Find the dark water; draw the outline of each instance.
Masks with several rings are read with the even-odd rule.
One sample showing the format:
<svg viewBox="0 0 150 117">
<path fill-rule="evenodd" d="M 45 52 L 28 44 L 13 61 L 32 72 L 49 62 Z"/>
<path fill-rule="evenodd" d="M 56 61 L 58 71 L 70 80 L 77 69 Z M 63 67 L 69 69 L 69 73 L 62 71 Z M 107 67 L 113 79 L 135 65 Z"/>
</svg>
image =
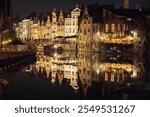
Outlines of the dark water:
<svg viewBox="0 0 150 117">
<path fill-rule="evenodd" d="M 24 66 L 19 70 L 12 72 L 8 73 L 0 77 L 9 83 L 6 85 L 0 84 L 0 98 L 3 99 L 37 99 L 49 100 L 54 99 L 64 99 L 62 100 L 69 99 L 108 99 L 150 99 L 150 87 L 149 82 L 145 82 L 144 75 L 144 69 L 140 57 L 135 57 L 131 54 L 120 54 L 118 53 L 112 54 L 85 52 L 61 52 L 63 53 L 51 52 L 45 53 L 42 50 L 37 52 L 37 59 L 36 63 L 29 64 L 28 66 Z"/>
</svg>

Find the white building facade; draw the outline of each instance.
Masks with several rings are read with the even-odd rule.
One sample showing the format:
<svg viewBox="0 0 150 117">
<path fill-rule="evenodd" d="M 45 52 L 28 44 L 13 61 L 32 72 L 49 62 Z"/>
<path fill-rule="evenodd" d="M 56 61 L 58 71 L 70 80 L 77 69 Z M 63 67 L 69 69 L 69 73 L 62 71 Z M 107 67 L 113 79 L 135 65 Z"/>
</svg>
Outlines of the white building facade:
<svg viewBox="0 0 150 117">
<path fill-rule="evenodd" d="M 33 24 L 33 21 L 30 19 L 23 19 L 25 20 L 21 20 L 23 21 L 19 23 L 19 26 L 17 34 L 21 40 L 22 39 L 24 41 L 30 39 L 31 39 L 31 28 Z"/>
<path fill-rule="evenodd" d="M 76 6 L 76 7 L 71 13 L 71 15 L 68 15 L 66 19 L 65 17 L 65 36 L 70 36 L 77 35 L 78 31 L 78 19 L 80 15 L 81 10 L 78 8 L 78 6 Z"/>
</svg>

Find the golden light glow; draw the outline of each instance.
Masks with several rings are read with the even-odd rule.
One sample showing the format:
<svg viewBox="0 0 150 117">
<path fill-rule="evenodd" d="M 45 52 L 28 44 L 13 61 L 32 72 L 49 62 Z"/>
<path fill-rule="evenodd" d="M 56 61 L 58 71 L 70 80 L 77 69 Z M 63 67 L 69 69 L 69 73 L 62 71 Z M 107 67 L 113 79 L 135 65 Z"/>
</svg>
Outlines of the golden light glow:
<svg viewBox="0 0 150 117">
<path fill-rule="evenodd" d="M 134 70 L 139 71 L 136 69 L 137 68 L 130 64 L 123 64 L 109 63 L 101 63 L 103 64 L 99 64 L 101 65 L 99 66 L 97 71 L 98 71 L 99 74 L 99 71 L 107 71 L 112 70 L 113 72 L 113 69 L 121 69 L 128 72 L 129 73 L 133 71 Z M 134 69 L 133 70 L 133 68 L 134 68 Z"/>
<path fill-rule="evenodd" d="M 121 36 L 112 35 L 106 34 L 101 34 L 99 37 L 100 40 L 101 38 L 101 42 L 106 43 L 110 43 L 114 44 L 112 43 L 116 44 L 114 43 L 121 44 L 132 44 L 134 40 L 134 37 L 130 36 L 125 36 L 127 37 Z"/>
<path fill-rule="evenodd" d="M 16 36 L 24 41 L 24 40 L 28 39 L 32 40 L 41 39 L 45 39 L 52 40 L 56 38 L 54 37 L 61 36 L 72 36 L 77 34 L 78 30 L 78 18 L 80 15 L 81 10 L 77 7 L 71 12 L 71 16 L 65 18 L 63 15 L 63 11 L 60 11 L 60 13 L 58 17 L 55 8 L 52 12 L 52 16 L 51 19 L 49 14 L 47 17 L 47 21 L 40 21 L 40 20 L 35 18 L 34 20 L 29 19 L 25 19 L 20 22 L 16 28 Z"/>
</svg>

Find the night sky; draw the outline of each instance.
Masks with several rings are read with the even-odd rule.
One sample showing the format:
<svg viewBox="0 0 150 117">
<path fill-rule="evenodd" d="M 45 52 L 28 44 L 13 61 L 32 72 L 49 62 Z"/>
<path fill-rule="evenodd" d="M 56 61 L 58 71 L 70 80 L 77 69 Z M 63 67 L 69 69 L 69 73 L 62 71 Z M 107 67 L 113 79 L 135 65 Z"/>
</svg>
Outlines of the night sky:
<svg viewBox="0 0 150 117">
<path fill-rule="evenodd" d="M 35 12 L 33 11 L 40 12 L 49 11 L 51 12 L 55 7 L 59 12 L 62 8 L 63 11 L 68 11 L 70 9 L 75 8 L 75 7 L 77 4 L 80 5 L 83 3 L 84 3 L 85 0 L 12 0 L 13 2 L 13 12 L 14 16 L 18 15 L 19 16 L 22 18 L 27 16 L 31 12 Z M 98 1 L 100 3 L 98 4 L 102 4 L 115 3 L 113 4 L 117 7 L 123 6 L 123 0 L 86 0 L 88 1 L 88 4 L 95 3 Z M 137 4 L 140 4 L 144 6 L 145 7 L 150 7 L 150 0 L 129 0 L 131 1 L 130 8 L 136 8 Z"/>
</svg>

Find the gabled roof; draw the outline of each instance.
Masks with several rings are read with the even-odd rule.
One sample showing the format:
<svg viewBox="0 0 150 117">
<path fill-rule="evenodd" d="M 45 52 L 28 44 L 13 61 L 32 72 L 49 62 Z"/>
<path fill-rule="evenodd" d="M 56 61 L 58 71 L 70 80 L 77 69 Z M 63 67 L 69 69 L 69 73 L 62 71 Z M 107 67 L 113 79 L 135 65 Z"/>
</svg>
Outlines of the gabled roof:
<svg viewBox="0 0 150 117">
<path fill-rule="evenodd" d="M 81 10 L 77 7 L 70 13 L 75 12 L 80 12 Z"/>
<path fill-rule="evenodd" d="M 117 9 L 111 12 L 117 15 L 127 17 L 136 18 L 144 16 L 144 13 L 143 12 L 138 10 L 139 9 Z"/>
<path fill-rule="evenodd" d="M 52 22 L 52 14 L 49 12 L 43 12 L 39 13 L 35 12 L 31 12 L 25 19 L 30 19 L 34 20 L 36 18 L 38 20 L 42 21 L 42 19 L 45 23 L 47 20 L 47 16 L 50 16 Z M 67 17 L 68 13 L 64 12 L 63 11 L 63 16 L 66 17 Z M 57 16 L 58 19 L 60 12 L 56 12 Z"/>
<path fill-rule="evenodd" d="M 88 12 L 89 16 L 93 18 L 93 23 L 101 23 L 103 20 L 103 9 L 106 9 L 110 10 L 114 9 L 114 5 L 113 4 L 103 5 L 93 4 L 91 5 L 87 5 Z M 80 14 L 79 20 L 81 20 L 84 12 L 85 6 L 86 5 L 82 5 L 81 10 L 81 16 Z"/>
</svg>

